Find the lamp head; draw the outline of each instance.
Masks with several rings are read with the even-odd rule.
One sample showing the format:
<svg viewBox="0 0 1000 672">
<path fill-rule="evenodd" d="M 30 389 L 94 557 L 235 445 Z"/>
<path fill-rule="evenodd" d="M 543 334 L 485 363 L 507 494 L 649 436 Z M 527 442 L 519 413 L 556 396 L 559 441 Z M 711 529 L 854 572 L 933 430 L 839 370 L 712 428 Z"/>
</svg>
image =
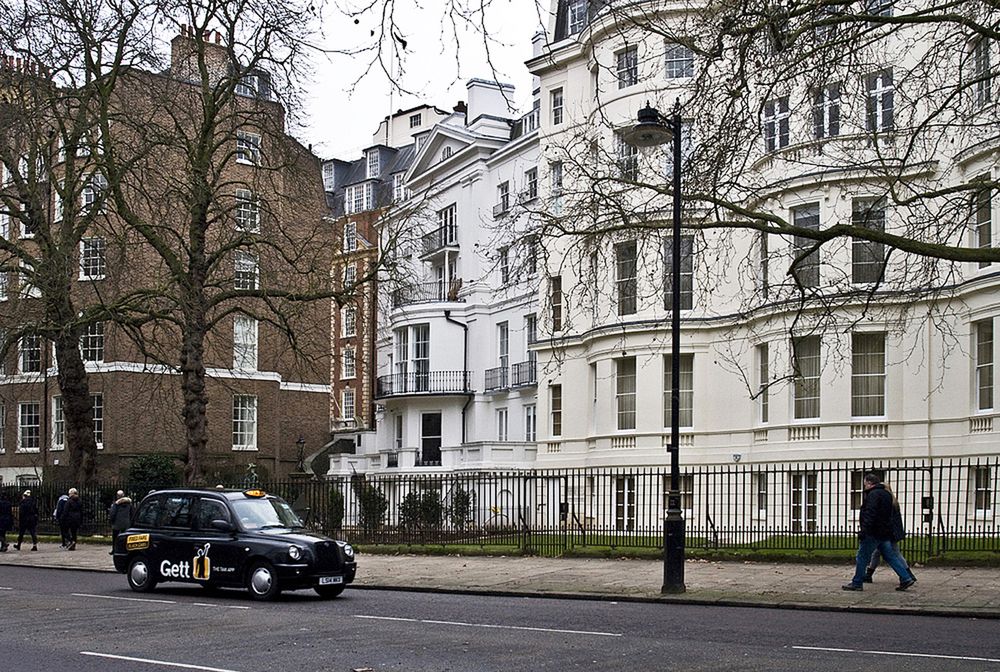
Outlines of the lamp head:
<svg viewBox="0 0 1000 672">
<path fill-rule="evenodd" d="M 625 142 L 636 147 L 652 147 L 667 144 L 673 139 L 674 131 L 658 111 L 647 103 L 638 113 L 638 124 L 622 132 L 622 137 Z"/>
</svg>

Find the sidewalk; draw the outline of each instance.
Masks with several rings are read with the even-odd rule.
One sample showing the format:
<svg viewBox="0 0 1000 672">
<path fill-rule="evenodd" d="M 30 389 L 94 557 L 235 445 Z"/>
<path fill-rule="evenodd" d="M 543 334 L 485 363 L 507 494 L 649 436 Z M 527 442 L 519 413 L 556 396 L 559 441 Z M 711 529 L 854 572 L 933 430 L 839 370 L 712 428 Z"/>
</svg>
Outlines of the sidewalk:
<svg viewBox="0 0 1000 672">
<path fill-rule="evenodd" d="M 369 554 L 358 557 L 359 569 L 354 587 L 374 589 L 409 589 L 482 594 L 710 604 L 809 609 L 944 615 L 1000 619 L 1000 570 L 988 568 L 914 568 L 919 582 L 907 592 L 896 592 L 897 579 L 890 569 L 882 567 L 863 593 L 841 591 L 841 585 L 849 581 L 853 568 L 848 565 L 814 565 L 773 563 L 688 561 L 685 572 L 687 592 L 676 596 L 661 595 L 662 565 L 659 561 L 639 560 L 563 559 L 527 557 L 390 556 Z M 40 544 L 38 552 L 8 550 L 0 555 L 0 565 L 10 565 L 114 572 L 107 545 L 80 544 L 74 552 L 63 551 L 54 543 Z"/>
</svg>

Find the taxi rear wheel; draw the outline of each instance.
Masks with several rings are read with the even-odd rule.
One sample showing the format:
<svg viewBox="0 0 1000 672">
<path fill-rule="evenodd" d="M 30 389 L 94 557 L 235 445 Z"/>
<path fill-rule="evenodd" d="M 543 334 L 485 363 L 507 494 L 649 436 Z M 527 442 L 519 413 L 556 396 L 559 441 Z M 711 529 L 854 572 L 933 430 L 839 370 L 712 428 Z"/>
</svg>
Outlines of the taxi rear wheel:
<svg viewBox="0 0 1000 672">
<path fill-rule="evenodd" d="M 329 586 L 314 586 L 314 590 L 321 598 L 330 599 L 337 597 L 344 591 L 345 586 L 341 585 L 331 585 Z"/>
<path fill-rule="evenodd" d="M 269 563 L 263 562 L 258 562 L 252 566 L 247 575 L 247 588 L 252 598 L 262 601 L 267 601 L 272 600 L 277 597 L 280 592 L 280 588 L 277 576 L 275 570 Z"/>
<path fill-rule="evenodd" d="M 148 592 L 154 589 L 156 585 L 156 581 L 153 576 L 149 562 L 144 556 L 138 556 L 130 562 L 126 573 L 129 585 L 132 590 L 136 592 Z"/>
</svg>

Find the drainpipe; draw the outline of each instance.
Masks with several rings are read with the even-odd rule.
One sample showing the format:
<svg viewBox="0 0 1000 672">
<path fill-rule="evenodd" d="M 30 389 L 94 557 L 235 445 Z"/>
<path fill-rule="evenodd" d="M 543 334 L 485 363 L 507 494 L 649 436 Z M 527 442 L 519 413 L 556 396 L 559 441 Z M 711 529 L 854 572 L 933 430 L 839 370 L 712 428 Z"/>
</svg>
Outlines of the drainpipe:
<svg viewBox="0 0 1000 672">
<path fill-rule="evenodd" d="M 460 322 L 451 318 L 451 310 L 445 310 L 444 315 L 446 320 L 463 328 L 464 333 L 463 338 L 463 386 L 466 386 L 468 382 L 468 327 L 466 323 Z M 467 409 L 472 400 L 473 395 L 470 391 L 467 395 L 467 399 L 462 408 L 461 416 L 462 418 L 462 444 L 466 443 L 466 419 Z"/>
</svg>

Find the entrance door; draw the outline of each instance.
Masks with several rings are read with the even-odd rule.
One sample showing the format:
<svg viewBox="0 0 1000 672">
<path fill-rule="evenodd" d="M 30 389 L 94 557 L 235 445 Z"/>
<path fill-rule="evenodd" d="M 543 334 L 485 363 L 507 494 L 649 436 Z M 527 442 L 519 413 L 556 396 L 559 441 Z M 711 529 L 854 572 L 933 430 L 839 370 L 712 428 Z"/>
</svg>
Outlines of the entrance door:
<svg viewBox="0 0 1000 672">
<path fill-rule="evenodd" d="M 420 464 L 424 466 L 439 466 L 441 462 L 441 412 L 432 412 L 421 414 L 421 449 Z"/>
</svg>

